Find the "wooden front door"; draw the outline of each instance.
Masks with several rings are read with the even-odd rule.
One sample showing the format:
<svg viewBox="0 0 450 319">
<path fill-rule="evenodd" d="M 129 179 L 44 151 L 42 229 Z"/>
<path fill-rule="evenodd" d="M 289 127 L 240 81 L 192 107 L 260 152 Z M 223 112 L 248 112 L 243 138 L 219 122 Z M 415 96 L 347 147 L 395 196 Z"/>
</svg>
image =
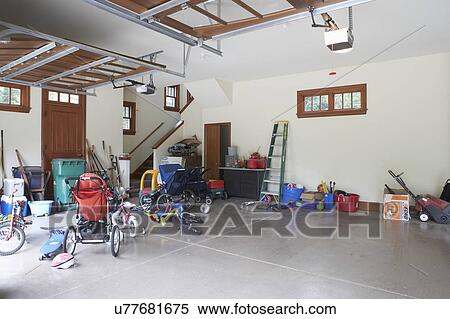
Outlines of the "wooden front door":
<svg viewBox="0 0 450 319">
<path fill-rule="evenodd" d="M 66 158 L 85 159 L 86 122 L 86 96 L 71 94 L 42 89 L 42 165 L 46 171 L 51 171 L 51 161 L 56 158 Z M 51 194 L 52 183 L 49 183 L 49 189 L 47 194 Z"/>
<path fill-rule="evenodd" d="M 204 132 L 205 138 L 205 166 L 207 170 L 207 179 L 220 179 L 220 174 L 219 167 L 225 165 L 225 155 L 227 155 L 227 150 L 231 143 L 231 123 L 216 123 L 212 124 L 205 124 Z"/>
</svg>

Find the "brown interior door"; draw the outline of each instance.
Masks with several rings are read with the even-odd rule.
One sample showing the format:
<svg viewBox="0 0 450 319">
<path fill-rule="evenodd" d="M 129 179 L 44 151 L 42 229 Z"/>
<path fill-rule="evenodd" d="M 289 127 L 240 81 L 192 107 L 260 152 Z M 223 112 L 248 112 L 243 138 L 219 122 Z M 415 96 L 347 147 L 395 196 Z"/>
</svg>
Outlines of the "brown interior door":
<svg viewBox="0 0 450 319">
<path fill-rule="evenodd" d="M 42 89 L 42 165 L 46 171 L 51 171 L 51 160 L 58 158 L 68 158 L 85 159 L 86 120 L 86 96 L 78 95 L 46 90 Z M 48 183 L 47 197 L 52 197 L 52 183 Z"/>
<path fill-rule="evenodd" d="M 205 166 L 207 170 L 207 179 L 220 179 L 220 173 L 219 168 L 224 162 L 225 156 L 227 151 L 227 147 L 231 145 L 231 123 L 217 123 L 213 124 L 205 124 L 204 134 L 205 136 Z"/>
</svg>

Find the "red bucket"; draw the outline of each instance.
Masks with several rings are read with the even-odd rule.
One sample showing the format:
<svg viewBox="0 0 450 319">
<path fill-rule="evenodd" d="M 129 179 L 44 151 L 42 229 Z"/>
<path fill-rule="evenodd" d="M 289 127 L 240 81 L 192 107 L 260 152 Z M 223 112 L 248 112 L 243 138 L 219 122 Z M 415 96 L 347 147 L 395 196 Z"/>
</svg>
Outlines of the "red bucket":
<svg viewBox="0 0 450 319">
<path fill-rule="evenodd" d="M 358 211 L 359 201 L 360 196 L 356 194 L 350 194 L 346 195 L 340 195 L 336 196 L 336 201 L 337 209 L 338 211 L 347 212 L 356 212 Z"/>
<path fill-rule="evenodd" d="M 258 161 L 260 160 L 256 159 L 248 159 L 247 162 L 247 168 L 250 169 L 257 169 L 258 167 Z"/>
</svg>

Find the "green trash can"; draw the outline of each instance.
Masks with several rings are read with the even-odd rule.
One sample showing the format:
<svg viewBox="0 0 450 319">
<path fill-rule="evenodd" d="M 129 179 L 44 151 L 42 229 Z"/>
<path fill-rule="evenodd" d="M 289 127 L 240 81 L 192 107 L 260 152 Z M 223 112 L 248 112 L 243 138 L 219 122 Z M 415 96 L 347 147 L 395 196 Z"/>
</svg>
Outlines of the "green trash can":
<svg viewBox="0 0 450 319">
<path fill-rule="evenodd" d="M 78 177 L 84 173 L 85 173 L 86 161 L 81 159 L 53 159 L 51 162 L 52 166 L 53 184 L 54 199 L 56 203 L 63 205 L 70 204 L 73 202 L 70 196 L 70 191 L 65 182 L 65 179 L 71 177 Z"/>
</svg>

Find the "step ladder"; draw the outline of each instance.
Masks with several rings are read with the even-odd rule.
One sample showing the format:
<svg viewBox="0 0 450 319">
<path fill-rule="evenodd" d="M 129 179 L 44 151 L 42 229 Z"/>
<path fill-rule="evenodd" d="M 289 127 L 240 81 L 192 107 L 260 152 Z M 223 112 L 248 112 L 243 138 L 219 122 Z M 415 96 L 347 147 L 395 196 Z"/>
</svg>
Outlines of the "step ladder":
<svg viewBox="0 0 450 319">
<path fill-rule="evenodd" d="M 288 131 L 288 121 L 280 121 L 274 123 L 273 130 L 266 163 L 266 167 L 263 181 L 260 194 L 260 201 L 267 201 L 268 196 L 272 196 L 278 204 L 281 199 L 285 173 L 286 150 Z"/>
</svg>

